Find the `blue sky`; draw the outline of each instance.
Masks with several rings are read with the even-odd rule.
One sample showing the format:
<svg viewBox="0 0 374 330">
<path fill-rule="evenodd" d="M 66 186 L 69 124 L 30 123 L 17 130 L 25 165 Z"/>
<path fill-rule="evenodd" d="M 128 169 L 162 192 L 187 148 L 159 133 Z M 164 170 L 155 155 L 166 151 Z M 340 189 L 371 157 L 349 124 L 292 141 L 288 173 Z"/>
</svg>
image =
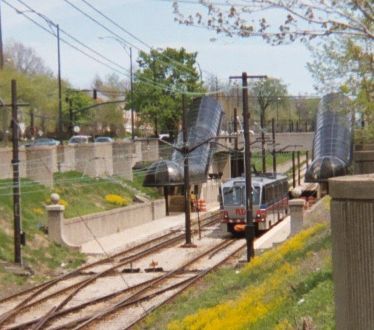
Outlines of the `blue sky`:
<svg viewBox="0 0 374 330">
<path fill-rule="evenodd" d="M 240 75 L 244 70 L 251 74 L 264 74 L 281 79 L 287 84 L 290 94 L 297 95 L 314 94 L 312 78 L 306 68 L 306 64 L 310 57 L 309 51 L 300 43 L 274 47 L 267 44 L 260 39 L 246 39 L 222 37 L 204 29 L 182 26 L 175 23 L 171 3 L 157 0 L 89 0 L 91 4 L 150 46 L 157 47 L 183 47 L 190 51 L 198 52 L 198 61 L 205 77 L 209 74 L 217 75 L 221 81 L 227 81 L 230 75 Z M 129 56 L 115 40 L 99 38 L 111 35 L 110 33 L 91 21 L 62 0 L 21 0 L 50 19 L 62 29 L 123 67 L 121 77 L 126 79 L 129 66 Z M 57 71 L 56 38 L 45 32 L 1 1 L 3 39 L 4 43 L 10 40 L 20 41 L 26 45 L 34 48 L 52 70 Z M 114 71 L 101 65 L 61 43 L 62 77 L 68 80 L 77 88 L 89 88 L 96 74 L 102 77 Z M 132 38 L 97 14 L 80 0 L 68 0 L 97 19 L 124 39 L 132 43 L 135 59 L 137 52 L 136 47 L 146 51 L 150 49 Z M 30 17 L 36 20 L 47 29 L 51 29 L 45 21 L 33 13 L 24 12 Z M 17 0 L 5 0 L 10 4 L 22 11 L 27 8 Z M 62 32 L 61 37 L 66 38 Z"/>
</svg>

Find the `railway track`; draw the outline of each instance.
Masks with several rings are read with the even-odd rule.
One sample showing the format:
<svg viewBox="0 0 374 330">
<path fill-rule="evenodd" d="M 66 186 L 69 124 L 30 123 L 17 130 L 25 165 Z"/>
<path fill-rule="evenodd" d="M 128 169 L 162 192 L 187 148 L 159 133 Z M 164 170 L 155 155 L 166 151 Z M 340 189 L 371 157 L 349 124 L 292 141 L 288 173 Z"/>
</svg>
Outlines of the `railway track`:
<svg viewBox="0 0 374 330">
<path fill-rule="evenodd" d="M 174 231 L 144 243 L 82 267 L 76 270 L 25 291 L 4 299 L 0 301 L 0 327 L 8 329 L 28 329 L 32 328 L 37 329 L 45 328 L 45 323 L 51 319 L 67 313 L 73 313 L 80 309 L 112 299 L 114 300 L 124 294 L 128 295 L 135 290 L 144 290 L 144 286 L 151 286 L 159 279 L 155 272 L 151 272 L 152 276 L 144 281 L 137 283 L 126 283 L 126 287 L 111 293 L 106 293 L 95 297 L 91 302 L 87 301 L 79 304 L 74 301 L 82 292 L 90 289 L 97 282 L 107 278 L 119 277 L 125 284 L 124 276 L 134 274 L 141 269 L 133 268 L 133 264 L 145 259 L 151 255 L 155 255 L 161 251 L 177 245 L 184 239 L 184 234 L 180 231 Z M 219 216 L 216 214 L 211 217 L 206 219 L 201 225 L 207 227 L 212 225 L 218 221 Z M 47 311 L 45 315 L 40 315 L 35 312 L 40 310 Z"/>
<path fill-rule="evenodd" d="M 43 316 L 28 322 L 9 327 L 6 329 L 78 329 L 97 329 L 104 328 L 117 329 L 127 329 L 133 326 L 156 308 L 173 298 L 198 280 L 217 267 L 244 248 L 245 244 L 241 241 L 230 239 L 225 239 L 205 249 L 192 258 L 184 262 L 178 267 L 172 270 L 164 272 L 150 280 L 141 282 L 137 285 L 94 299 L 90 300 L 78 305 L 58 311 L 55 305 L 48 313 Z M 209 262 L 209 266 L 201 269 L 203 265 Z"/>
</svg>

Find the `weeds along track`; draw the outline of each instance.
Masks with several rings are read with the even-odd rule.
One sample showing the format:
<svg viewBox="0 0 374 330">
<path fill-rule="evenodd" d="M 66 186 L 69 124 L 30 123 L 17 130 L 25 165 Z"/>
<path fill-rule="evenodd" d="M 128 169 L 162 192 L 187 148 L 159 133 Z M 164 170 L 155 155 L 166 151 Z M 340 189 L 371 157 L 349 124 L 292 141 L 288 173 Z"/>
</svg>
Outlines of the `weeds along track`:
<svg viewBox="0 0 374 330">
<path fill-rule="evenodd" d="M 44 283 L 9 297 L 0 301 L 0 328 L 10 328 L 14 327 L 16 323 L 23 323 L 28 320 L 38 317 L 40 311 L 51 310 L 50 306 L 54 306 L 56 313 L 62 310 L 75 297 L 88 289 L 95 286 L 96 283 L 106 278 L 110 278 L 119 274 L 123 277 L 123 272 L 133 272 L 138 271 L 131 266 L 137 262 L 170 247 L 177 245 L 184 240 L 184 234 L 182 230 L 174 230 L 150 240 L 94 262 L 83 266 L 75 270 Z M 204 230 L 204 235 L 210 231 L 205 232 L 205 228 L 210 226 L 219 221 L 219 214 L 214 214 L 201 221 L 201 226 Z M 138 284 L 125 285 L 129 287 L 133 286 L 136 287 Z M 193 231 L 196 231 L 193 226 Z M 125 282 L 122 277 L 122 282 Z"/>
<path fill-rule="evenodd" d="M 202 244 L 202 248 L 198 251 L 187 248 L 182 250 L 189 251 L 188 256 L 173 269 L 153 274 L 152 278 L 142 275 L 139 282 L 126 288 L 91 299 L 60 310 L 57 306 L 50 307 L 46 313 L 38 318 L 16 325 L 10 325 L 6 329 L 104 329 L 122 329 L 131 327 L 151 311 L 180 293 L 199 279 L 237 253 L 245 247 L 245 243 L 241 240 L 220 238 L 215 240 L 214 244 Z M 174 255 L 178 252 L 174 249 Z M 125 274 L 132 276 L 136 274 Z"/>
</svg>

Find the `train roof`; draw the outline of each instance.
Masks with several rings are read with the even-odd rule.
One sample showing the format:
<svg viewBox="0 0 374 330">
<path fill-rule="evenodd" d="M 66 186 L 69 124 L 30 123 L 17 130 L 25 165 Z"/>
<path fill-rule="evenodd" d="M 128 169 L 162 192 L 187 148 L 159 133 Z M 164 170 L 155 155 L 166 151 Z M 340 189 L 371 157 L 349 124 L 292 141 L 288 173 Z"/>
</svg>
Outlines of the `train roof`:
<svg viewBox="0 0 374 330">
<path fill-rule="evenodd" d="M 252 185 L 263 185 L 272 183 L 276 181 L 283 180 L 287 180 L 287 176 L 283 174 L 277 172 L 275 176 L 273 173 L 269 173 L 261 174 L 263 173 L 258 173 L 256 174 L 252 174 Z M 245 177 L 241 176 L 241 177 L 232 178 L 222 184 L 228 186 L 232 184 L 234 182 L 241 182 L 245 183 Z"/>
</svg>

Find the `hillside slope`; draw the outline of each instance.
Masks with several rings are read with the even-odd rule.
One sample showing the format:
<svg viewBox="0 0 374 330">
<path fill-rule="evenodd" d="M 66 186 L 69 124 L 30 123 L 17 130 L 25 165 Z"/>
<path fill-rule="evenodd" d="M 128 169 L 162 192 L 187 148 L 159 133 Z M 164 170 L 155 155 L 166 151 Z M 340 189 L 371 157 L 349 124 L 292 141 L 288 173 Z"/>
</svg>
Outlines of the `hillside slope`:
<svg viewBox="0 0 374 330">
<path fill-rule="evenodd" d="M 329 224 L 329 202 L 328 198 L 318 203 L 313 209 L 306 214 L 305 229 L 301 232 L 281 245 L 258 256 L 250 263 L 240 268 L 236 267 L 227 267 L 212 274 L 174 301 L 150 315 L 138 329 L 261 329 L 334 329 L 333 308 L 333 289 L 331 263 L 331 242 Z"/>
</svg>

